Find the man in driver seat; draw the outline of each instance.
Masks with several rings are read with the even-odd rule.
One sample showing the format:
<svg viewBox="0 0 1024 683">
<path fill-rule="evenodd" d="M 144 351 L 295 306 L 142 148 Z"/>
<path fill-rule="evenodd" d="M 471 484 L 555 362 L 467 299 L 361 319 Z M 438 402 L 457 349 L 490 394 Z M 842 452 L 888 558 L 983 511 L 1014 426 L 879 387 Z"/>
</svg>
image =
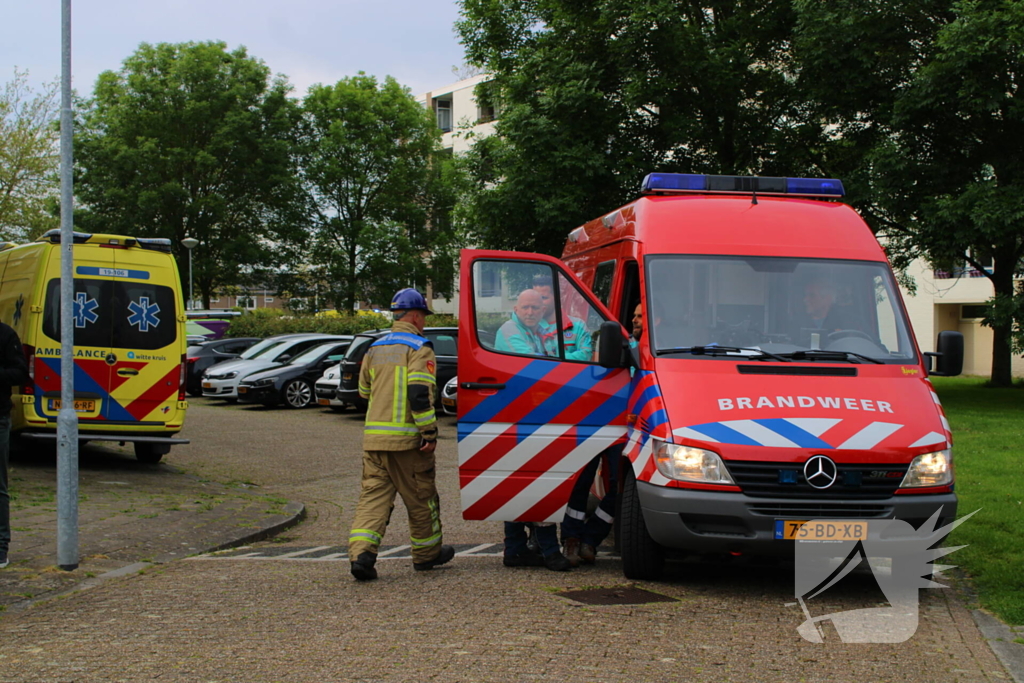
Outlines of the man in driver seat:
<svg viewBox="0 0 1024 683">
<path fill-rule="evenodd" d="M 842 320 L 841 310 L 835 304 L 837 294 L 835 286 L 822 277 L 807 282 L 804 292 L 804 302 L 806 315 L 800 327 L 812 330 L 819 330 L 826 335 L 844 329 L 850 329 L 850 325 Z"/>
</svg>

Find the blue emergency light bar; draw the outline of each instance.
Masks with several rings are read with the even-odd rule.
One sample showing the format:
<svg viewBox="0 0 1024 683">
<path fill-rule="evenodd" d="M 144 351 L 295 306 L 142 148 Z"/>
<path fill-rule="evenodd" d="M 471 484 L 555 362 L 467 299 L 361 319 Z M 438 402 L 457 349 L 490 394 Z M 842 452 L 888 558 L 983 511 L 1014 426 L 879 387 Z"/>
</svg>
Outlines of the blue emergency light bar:
<svg viewBox="0 0 1024 683">
<path fill-rule="evenodd" d="M 841 180 L 835 179 L 827 179 L 713 175 L 665 173 L 650 173 L 643 180 L 641 194 L 694 193 L 751 194 L 827 197 L 843 197 L 845 193 Z"/>
</svg>

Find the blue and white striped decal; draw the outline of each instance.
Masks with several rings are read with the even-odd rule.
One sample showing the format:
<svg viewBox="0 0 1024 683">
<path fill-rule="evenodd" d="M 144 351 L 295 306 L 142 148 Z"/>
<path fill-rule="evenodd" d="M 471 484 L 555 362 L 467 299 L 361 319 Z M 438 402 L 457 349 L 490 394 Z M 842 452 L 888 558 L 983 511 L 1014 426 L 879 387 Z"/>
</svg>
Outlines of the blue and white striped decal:
<svg viewBox="0 0 1024 683">
<path fill-rule="evenodd" d="M 901 424 L 882 422 L 872 422 L 839 443 L 829 440 L 826 433 L 844 420 L 828 418 L 774 418 L 769 419 L 724 421 L 694 425 L 674 430 L 673 434 L 681 438 L 715 443 L 782 448 L 798 448 L 822 450 L 864 450 L 873 448 L 906 426 Z M 930 432 L 907 447 L 946 444 L 945 437 L 935 432 Z"/>
</svg>

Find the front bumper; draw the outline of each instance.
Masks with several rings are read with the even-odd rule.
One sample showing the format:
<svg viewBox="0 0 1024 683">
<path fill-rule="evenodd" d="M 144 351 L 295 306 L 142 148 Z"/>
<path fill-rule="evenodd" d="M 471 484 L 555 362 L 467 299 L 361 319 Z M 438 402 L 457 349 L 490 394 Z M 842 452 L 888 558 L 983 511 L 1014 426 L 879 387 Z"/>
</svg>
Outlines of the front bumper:
<svg viewBox="0 0 1024 683">
<path fill-rule="evenodd" d="M 338 399 L 336 395 L 338 387 L 338 383 L 317 382 L 314 389 L 317 402 L 320 405 L 341 406 L 346 404 Z"/>
<path fill-rule="evenodd" d="M 202 393 L 204 397 L 223 398 L 237 398 L 237 378 L 227 380 L 204 379 L 202 383 Z"/>
<path fill-rule="evenodd" d="M 237 390 L 237 394 L 238 402 L 243 404 L 272 402 L 277 399 L 278 392 L 273 385 L 256 387 L 240 385 Z"/>
<path fill-rule="evenodd" d="M 761 555 L 793 555 L 793 541 L 775 540 L 775 521 L 781 519 L 809 520 L 824 519 L 870 520 L 875 519 L 900 519 L 908 522 L 916 529 L 941 506 L 938 526 L 956 519 L 957 499 L 954 493 L 926 495 L 896 495 L 878 499 L 797 499 L 748 496 L 744 494 L 661 487 L 644 482 L 637 482 L 643 516 L 651 537 L 662 546 L 699 553 L 737 552 Z"/>
</svg>

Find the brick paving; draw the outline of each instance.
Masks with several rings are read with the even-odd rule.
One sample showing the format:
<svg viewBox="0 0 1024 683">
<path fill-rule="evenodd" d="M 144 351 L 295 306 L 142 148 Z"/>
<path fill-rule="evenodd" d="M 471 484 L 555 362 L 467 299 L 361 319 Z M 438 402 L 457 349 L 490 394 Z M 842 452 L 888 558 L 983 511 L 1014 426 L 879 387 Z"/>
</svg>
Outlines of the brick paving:
<svg viewBox="0 0 1024 683">
<path fill-rule="evenodd" d="M 209 482 L 246 481 L 264 496 L 306 503 L 309 517 L 302 524 L 248 549 L 264 559 L 195 558 L 170 562 L 0 616 L 0 681 L 533 681 L 913 681 L 1011 681 L 979 632 L 959 594 L 949 589 L 923 591 L 918 634 L 898 645 L 845 645 L 834 638 L 819 646 L 802 640 L 795 631 L 804 616 L 792 603 L 792 567 L 743 561 L 674 564 L 666 581 L 636 585 L 675 598 L 679 602 L 616 606 L 586 606 L 555 595 L 559 591 L 625 585 L 619 561 L 604 556 L 595 567 L 560 574 L 538 569 L 507 569 L 494 556 L 460 557 L 433 572 L 414 572 L 408 559 L 381 560 L 379 581 L 363 584 L 352 580 L 343 561 L 299 561 L 305 550 L 313 558 L 342 550 L 358 486 L 358 418 L 312 410 L 299 413 L 198 404 L 191 413 L 188 430 L 195 444 L 168 457 L 170 464 Z M 438 470 L 446 540 L 469 547 L 500 542 L 499 524 L 462 521 L 459 517 L 452 424 L 443 427 Z M 872 583 L 853 575 L 831 591 L 814 612 L 877 605 L 878 595 Z M 409 542 L 400 502 L 384 543 L 394 546 Z"/>
</svg>

